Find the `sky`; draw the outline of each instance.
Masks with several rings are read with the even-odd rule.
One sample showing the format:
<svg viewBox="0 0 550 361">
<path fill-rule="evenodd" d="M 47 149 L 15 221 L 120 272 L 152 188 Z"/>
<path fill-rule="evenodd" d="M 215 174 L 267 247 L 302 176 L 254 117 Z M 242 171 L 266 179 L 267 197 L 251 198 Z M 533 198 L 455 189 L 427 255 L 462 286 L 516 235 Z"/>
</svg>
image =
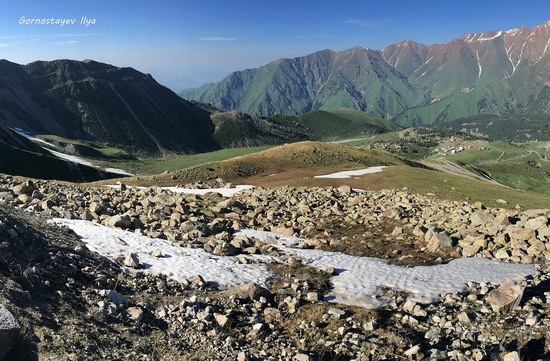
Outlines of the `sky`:
<svg viewBox="0 0 550 361">
<path fill-rule="evenodd" d="M 311 0 L 102 0 L 16 0 L 0 0 L 0 58 L 24 65 L 37 60 L 72 59 L 78 60 L 91 59 L 123 67 L 129 66 L 153 75 L 158 82 L 176 91 L 219 80 L 233 71 L 261 66 L 279 58 L 292 58 L 325 49 L 340 51 L 356 46 L 379 49 L 406 38 L 427 44 L 440 43 L 467 33 L 494 30 L 505 30 L 522 26 L 533 27 L 550 19 L 550 0 L 513 1 L 475 0 L 448 1 L 404 0 L 382 1 L 360 0 L 345 1 Z M 62 27 L 59 19 L 73 19 L 74 23 L 65 23 Z M 56 24 L 43 24 L 52 18 Z"/>
</svg>

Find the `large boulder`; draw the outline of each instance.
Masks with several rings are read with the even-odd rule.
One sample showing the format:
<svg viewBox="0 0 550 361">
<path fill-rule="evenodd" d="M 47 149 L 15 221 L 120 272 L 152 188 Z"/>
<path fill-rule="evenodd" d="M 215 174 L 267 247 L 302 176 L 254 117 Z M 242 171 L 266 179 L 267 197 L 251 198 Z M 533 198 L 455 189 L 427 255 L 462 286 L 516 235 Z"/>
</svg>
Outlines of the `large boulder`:
<svg viewBox="0 0 550 361">
<path fill-rule="evenodd" d="M 434 252 L 448 250 L 452 248 L 453 244 L 451 237 L 444 232 L 434 232 L 429 239 L 426 247 L 429 252 Z"/>
<path fill-rule="evenodd" d="M 524 289 L 523 287 L 516 285 L 509 281 L 501 285 L 497 288 L 490 292 L 487 296 L 487 298 L 494 312 L 506 313 L 514 309 L 520 302 L 522 298 Z"/>
<path fill-rule="evenodd" d="M 25 182 L 11 188 L 12 192 L 17 196 L 22 195 L 31 195 L 36 188 L 35 187 L 33 182 L 29 180 Z"/>
<path fill-rule="evenodd" d="M 548 219 L 546 216 L 542 215 L 528 220 L 525 224 L 525 228 L 533 230 L 538 230 L 544 227 L 548 224 Z"/>
<path fill-rule="evenodd" d="M 132 219 L 127 215 L 115 215 L 104 220 L 105 225 L 124 229 L 130 228 L 132 225 Z"/>
<path fill-rule="evenodd" d="M 7 360 L 6 357 L 10 352 L 17 342 L 19 336 L 20 330 L 20 326 L 19 324 L 11 312 L 6 309 L 3 305 L 0 305 L 0 361 Z"/>
</svg>

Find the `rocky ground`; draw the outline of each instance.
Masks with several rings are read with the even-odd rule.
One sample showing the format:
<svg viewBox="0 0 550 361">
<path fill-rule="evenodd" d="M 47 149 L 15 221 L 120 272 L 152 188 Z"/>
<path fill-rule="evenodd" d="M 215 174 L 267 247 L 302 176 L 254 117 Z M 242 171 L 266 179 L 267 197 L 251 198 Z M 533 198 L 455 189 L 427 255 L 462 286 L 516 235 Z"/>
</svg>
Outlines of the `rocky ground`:
<svg viewBox="0 0 550 361">
<path fill-rule="evenodd" d="M 31 359 L 37 349 L 43 360 L 127 359 L 138 360 L 352 360 L 404 359 L 509 360 L 535 360 L 550 357 L 550 278 L 547 265 L 550 260 L 550 210 L 489 209 L 478 203 L 451 202 L 401 191 L 359 192 L 348 188 L 282 188 L 246 190 L 229 199 L 216 194 L 199 195 L 177 194 L 156 188 L 138 189 L 120 185 L 115 188 L 86 188 L 75 185 L 23 180 L 5 176 L 0 179 L 0 296 L 7 311 L 0 313 L 0 334 L 18 328 L 16 345 L 8 359 Z M 72 231 L 47 222 L 53 217 L 83 219 L 169 241 L 179 246 L 201 248 L 215 255 L 236 256 L 251 254 L 280 255 L 279 249 L 257 239 L 235 235 L 236 229 L 251 228 L 304 237 L 299 247 L 337 251 L 359 256 L 373 256 L 407 266 L 443 263 L 452 258 L 482 256 L 508 262 L 536 264 L 539 273 L 514 284 L 495 285 L 471 283 L 463 292 L 443 295 L 440 302 L 424 305 L 409 301 L 406 294 L 387 289 L 392 301 L 382 309 L 370 310 L 324 302 L 322 298 L 329 288 L 330 270 L 316 270 L 291 257 L 285 263 L 270 262 L 274 276 L 268 285 L 247 284 L 227 290 L 213 289 L 199 276 L 182 283 L 137 272 L 126 272 L 126 267 L 139 266 L 139 260 L 130 258 L 113 262 L 89 251 Z M 14 327 L 8 315 L 14 315 L 21 327 Z M 215 187 L 232 186 L 218 179 Z"/>
</svg>

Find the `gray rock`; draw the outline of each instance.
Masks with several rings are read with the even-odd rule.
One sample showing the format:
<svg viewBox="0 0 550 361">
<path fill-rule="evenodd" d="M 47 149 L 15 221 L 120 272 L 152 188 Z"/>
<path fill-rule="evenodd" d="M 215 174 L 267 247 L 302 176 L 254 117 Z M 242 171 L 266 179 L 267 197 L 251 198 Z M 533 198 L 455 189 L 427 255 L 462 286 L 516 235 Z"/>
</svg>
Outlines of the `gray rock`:
<svg viewBox="0 0 550 361">
<path fill-rule="evenodd" d="M 335 318 L 340 319 L 344 317 L 346 313 L 344 310 L 337 308 L 331 308 L 326 312 L 330 315 Z"/>
<path fill-rule="evenodd" d="M 163 258 L 164 256 L 161 250 L 160 249 L 156 249 L 150 254 L 154 257 L 159 258 Z"/>
<path fill-rule="evenodd" d="M 208 284 L 207 283 L 201 275 L 197 275 L 188 279 L 189 282 L 195 286 L 200 287 L 204 287 Z"/>
<path fill-rule="evenodd" d="M 403 310 L 411 314 L 413 314 L 416 306 L 418 305 L 413 301 L 414 300 L 409 299 L 402 305 Z"/>
<path fill-rule="evenodd" d="M 548 218 L 545 216 L 538 216 L 538 217 L 530 219 L 525 223 L 525 228 L 533 230 L 537 230 L 548 224 Z"/>
<path fill-rule="evenodd" d="M 415 345 L 404 352 L 404 355 L 410 358 L 414 358 L 413 357 L 417 358 L 417 356 L 421 353 L 420 346 L 421 345 Z"/>
<path fill-rule="evenodd" d="M 519 354 L 517 351 L 513 351 L 513 352 L 506 353 L 506 354 L 502 356 L 502 361 L 521 361 L 521 359 Z"/>
<path fill-rule="evenodd" d="M 5 358 L 9 353 L 15 345 L 19 336 L 20 330 L 20 325 L 11 312 L 6 309 L 3 305 L 0 305 L 0 360 L 5 360 Z"/>
<path fill-rule="evenodd" d="M 301 353 L 297 353 L 293 358 L 294 361 L 310 361 L 311 359 L 311 357 L 309 355 Z"/>
<path fill-rule="evenodd" d="M 124 266 L 132 268 L 137 269 L 141 268 L 142 266 L 140 263 L 138 256 L 134 253 L 131 253 L 127 255 L 123 262 L 123 264 Z"/>
<path fill-rule="evenodd" d="M 98 202 L 92 202 L 89 207 L 89 211 L 93 214 L 101 215 L 106 209 L 106 207 L 102 204 Z"/>
<path fill-rule="evenodd" d="M 131 307 L 126 310 L 126 311 L 128 315 L 129 319 L 138 322 L 142 321 L 144 313 L 142 309 L 138 307 Z"/>
<path fill-rule="evenodd" d="M 393 236 L 398 236 L 402 234 L 403 234 L 403 228 L 398 226 L 396 227 L 395 227 L 391 234 Z"/>
<path fill-rule="evenodd" d="M 252 328 L 257 333 L 261 332 L 266 329 L 266 325 L 262 323 L 255 323 Z"/>
<path fill-rule="evenodd" d="M 105 225 L 124 229 L 130 228 L 132 226 L 132 222 L 131 218 L 127 215 L 115 215 L 104 220 Z"/>
<path fill-rule="evenodd" d="M 490 292 L 487 296 L 487 298 L 494 312 L 500 312 L 505 313 L 510 311 L 517 306 L 520 302 L 523 295 L 524 287 L 518 285 L 514 285 L 512 282 L 508 281 L 501 285 L 496 289 Z"/>
<path fill-rule="evenodd" d="M 478 253 L 481 249 L 482 247 L 478 245 L 472 244 L 474 245 L 470 245 L 466 246 L 462 249 L 462 255 L 465 257 L 471 257 Z"/>
<path fill-rule="evenodd" d="M 112 302 L 125 305 L 125 307 L 128 303 L 128 300 L 121 294 L 113 290 L 102 290 L 100 293 L 101 295 L 106 297 Z"/>
<path fill-rule="evenodd" d="M 229 318 L 227 315 L 219 314 L 214 314 L 214 317 L 218 325 L 223 328 L 229 322 Z"/>
<path fill-rule="evenodd" d="M 471 320 L 469 316 L 466 312 L 462 312 L 458 314 L 458 319 L 460 323 L 464 324 L 468 324 L 472 321 Z"/>
<path fill-rule="evenodd" d="M 306 299 L 311 302 L 319 300 L 319 294 L 316 292 L 308 292 L 306 296 Z"/>
<path fill-rule="evenodd" d="M 11 188 L 11 190 L 14 194 L 19 196 L 24 194 L 27 195 L 31 195 L 35 189 L 33 182 L 29 180 L 29 181 L 20 184 Z"/>
<path fill-rule="evenodd" d="M 491 214 L 486 211 L 477 211 L 470 216 L 470 220 L 471 224 L 475 226 L 477 225 L 481 225 L 489 223 L 493 223 L 495 219 Z"/>
<path fill-rule="evenodd" d="M 428 251 L 433 253 L 434 252 L 440 251 L 447 250 L 452 248 L 452 239 L 444 232 L 437 232 L 432 235 L 429 240 L 427 244 L 427 249 Z"/>
</svg>

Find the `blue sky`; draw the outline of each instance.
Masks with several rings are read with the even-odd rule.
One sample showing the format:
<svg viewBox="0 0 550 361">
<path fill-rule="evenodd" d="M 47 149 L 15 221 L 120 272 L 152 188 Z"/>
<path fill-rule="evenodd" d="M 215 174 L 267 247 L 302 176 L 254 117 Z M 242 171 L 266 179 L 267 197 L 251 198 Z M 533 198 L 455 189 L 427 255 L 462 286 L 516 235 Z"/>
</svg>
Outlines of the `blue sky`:
<svg viewBox="0 0 550 361">
<path fill-rule="evenodd" d="M 477 0 L 445 1 L 405 0 L 383 1 L 355 0 L 351 1 L 269 0 L 91 0 L 24 0 L 14 1 L 0 0 L 0 58 L 23 64 L 36 60 L 48 60 L 67 58 L 80 60 L 92 59 L 120 66 L 130 66 L 153 75 L 159 82 L 175 90 L 218 80 L 233 71 L 262 65 L 282 57 L 296 57 L 327 48 L 338 51 L 357 46 L 379 49 L 406 38 L 428 44 L 443 42 L 468 32 L 508 29 L 523 26 L 531 27 L 550 19 L 550 0 L 511 1 Z M 21 17 L 29 19 L 77 19 L 74 25 L 19 24 Z M 97 22 L 88 26 L 79 24 L 84 16 Z"/>
</svg>

